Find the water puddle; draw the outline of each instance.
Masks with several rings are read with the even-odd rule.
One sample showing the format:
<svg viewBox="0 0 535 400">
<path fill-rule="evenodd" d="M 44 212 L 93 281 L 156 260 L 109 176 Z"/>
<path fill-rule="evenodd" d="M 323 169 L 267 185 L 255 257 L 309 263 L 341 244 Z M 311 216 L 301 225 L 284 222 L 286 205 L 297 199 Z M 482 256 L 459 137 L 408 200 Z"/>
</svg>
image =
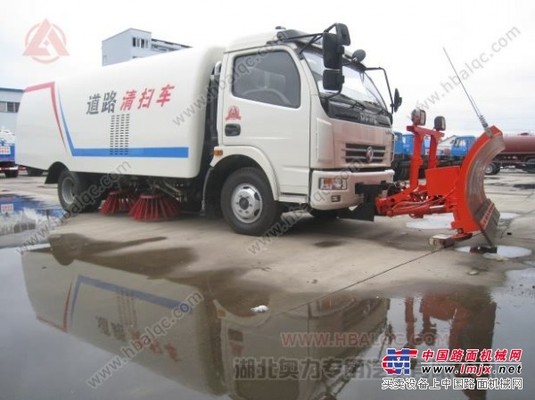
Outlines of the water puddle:
<svg viewBox="0 0 535 400">
<path fill-rule="evenodd" d="M 500 215 L 500 220 L 503 221 L 507 221 L 520 217 L 520 214 L 508 212 L 501 212 Z"/>
<path fill-rule="evenodd" d="M 454 219 L 452 213 L 448 213 L 444 214 L 428 215 L 420 219 L 413 220 L 406 223 L 406 227 L 414 229 L 425 230 L 451 230 L 451 223 Z M 500 213 L 500 221 L 509 221 L 514 219 L 520 217 L 520 214 L 508 212 Z"/>
<path fill-rule="evenodd" d="M 453 214 L 449 213 L 445 214 L 441 214 L 425 216 L 421 219 L 410 221 L 405 224 L 409 228 L 424 230 L 446 229 L 449 230 L 451 229 L 451 223 L 453 220 Z"/>
<path fill-rule="evenodd" d="M 6 398 L 16 398 L 20 390 L 20 373 L 26 379 L 25 390 L 31 398 L 45 392 L 47 398 L 61 397 L 61 390 L 79 394 L 76 398 L 91 399 L 97 386 L 116 399 L 139 398 L 122 396 L 126 380 L 134 392 L 150 393 L 153 400 L 172 398 L 219 399 L 349 399 L 360 398 L 389 399 L 396 394 L 401 398 L 426 399 L 430 397 L 429 390 L 418 387 L 403 396 L 381 386 L 387 376 L 384 361 L 390 349 L 412 349 L 415 356 L 410 363 L 410 376 L 423 383 L 475 377 L 456 370 L 433 372 L 423 370 L 435 360 L 425 359 L 424 354 L 481 352 L 485 349 L 523 349 L 522 368 L 509 373 L 510 361 L 492 363 L 494 370 L 477 377 L 523 379 L 527 387 L 535 365 L 531 354 L 534 348 L 530 318 L 535 308 L 535 268 L 508 272 L 503 286 L 497 288 L 463 285 L 446 286 L 418 285 L 389 296 L 381 292 L 361 292 L 357 289 L 320 294 L 312 302 L 307 294 L 291 290 L 291 282 L 281 290 L 261 291 L 242 281 L 228 280 L 228 274 L 209 273 L 198 279 L 158 277 L 164 270 L 153 271 L 159 264 L 173 269 L 190 262 L 193 255 L 187 248 L 151 251 L 139 247 L 164 238 L 153 237 L 127 242 L 93 242 L 81 236 L 64 235 L 51 242 L 50 247 L 28 252 L 22 257 L 10 249 L 0 251 L 0 258 L 19 257 L 0 270 L 1 291 L 10 301 L 0 303 L 0 313 L 11 328 L 1 338 L 11 345 L 2 350 L 2 360 L 19 368 L 7 370 L 1 381 Z M 531 398 L 511 389 L 459 391 L 439 384 L 432 397 L 436 400 L 458 398 L 481 399 L 488 395 L 494 399 Z M 501 245 L 497 254 L 518 255 L 519 251 Z M 36 375 L 34 368 L 46 361 L 48 368 L 39 370 L 38 381 L 27 378 Z M 128 368 L 108 367 L 118 356 Z M 29 348 L 40 347 L 30 358 L 20 356 Z M 63 261 L 65 252 L 70 253 L 68 268 Z M 103 375 L 106 368 L 114 372 Z"/>
<path fill-rule="evenodd" d="M 497 248 L 491 251 L 484 251 L 484 249 L 471 247 L 467 246 L 459 247 L 454 250 L 464 253 L 468 253 L 483 254 L 483 257 L 491 259 L 502 260 L 521 258 L 530 256 L 533 252 L 531 250 L 526 248 L 515 246 L 498 245 Z"/>
</svg>

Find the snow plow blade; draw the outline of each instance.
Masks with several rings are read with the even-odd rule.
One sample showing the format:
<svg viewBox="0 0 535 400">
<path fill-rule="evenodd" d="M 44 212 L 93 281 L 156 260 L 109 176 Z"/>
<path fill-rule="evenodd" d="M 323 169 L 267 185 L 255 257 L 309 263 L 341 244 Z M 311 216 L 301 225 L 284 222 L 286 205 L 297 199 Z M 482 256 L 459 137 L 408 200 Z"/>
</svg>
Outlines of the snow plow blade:
<svg viewBox="0 0 535 400">
<path fill-rule="evenodd" d="M 497 128 L 493 126 L 487 129 L 475 142 L 461 165 L 455 166 L 437 167 L 438 161 L 436 156 L 438 143 L 444 134 L 437 128 L 431 130 L 415 124 L 406 128 L 414 134 L 414 146 L 410 169 L 410 183 L 399 191 L 394 190 L 389 196 L 375 199 L 376 214 L 392 217 L 399 215 L 409 215 L 414 218 L 421 218 L 425 215 L 441 213 L 453 213 L 454 219 L 450 226 L 457 232 L 445 241 L 451 245 L 455 241 L 471 238 L 474 232 L 480 231 L 490 246 L 495 248 L 495 236 L 500 215 L 492 201 L 486 197 L 484 187 L 485 167 L 505 148 L 502 132 Z M 430 146 L 428 162 L 428 167 L 425 171 L 426 179 L 424 183 L 419 180 L 419 172 L 422 162 L 420 151 L 423 142 L 426 137 L 430 137 Z"/>
<path fill-rule="evenodd" d="M 486 197 L 484 186 L 485 168 L 505 147 L 502 132 L 493 125 L 476 140 L 460 167 L 460 172 L 455 189 L 456 205 L 453 209 L 454 219 L 451 227 L 461 234 L 467 234 L 480 230 L 490 246 L 495 247 L 495 238 L 500 215 L 493 202 Z"/>
</svg>

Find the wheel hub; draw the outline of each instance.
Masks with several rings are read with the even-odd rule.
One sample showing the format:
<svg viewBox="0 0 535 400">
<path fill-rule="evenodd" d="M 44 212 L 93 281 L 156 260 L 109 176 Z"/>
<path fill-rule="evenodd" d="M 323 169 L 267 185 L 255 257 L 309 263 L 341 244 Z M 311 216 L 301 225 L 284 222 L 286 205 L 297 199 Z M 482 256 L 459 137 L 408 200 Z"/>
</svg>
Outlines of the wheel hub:
<svg viewBox="0 0 535 400">
<path fill-rule="evenodd" d="M 233 191 L 232 198 L 232 210 L 235 215 L 241 222 L 248 223 L 253 223 L 259 219 L 262 211 L 263 205 L 262 199 L 257 188 L 248 184 L 242 184 Z"/>
</svg>

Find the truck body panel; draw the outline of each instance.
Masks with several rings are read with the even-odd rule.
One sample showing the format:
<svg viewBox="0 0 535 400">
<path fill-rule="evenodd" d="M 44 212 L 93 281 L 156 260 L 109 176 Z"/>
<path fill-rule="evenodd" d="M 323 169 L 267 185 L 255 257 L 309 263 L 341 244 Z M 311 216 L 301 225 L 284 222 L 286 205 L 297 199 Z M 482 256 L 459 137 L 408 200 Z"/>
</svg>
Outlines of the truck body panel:
<svg viewBox="0 0 535 400">
<path fill-rule="evenodd" d="M 17 157 L 20 164 L 48 170 L 53 161 L 62 163 L 74 172 L 108 173 L 116 170 L 119 160 L 127 160 L 129 165 L 127 173 L 132 175 L 192 178 L 199 174 L 204 137 L 205 120 L 206 90 L 210 74 L 216 61 L 222 56 L 222 49 L 214 48 L 190 49 L 106 67 L 87 76 L 61 79 L 57 81 L 30 87 L 25 91 L 19 114 L 18 141 L 25 150 Z"/>
</svg>

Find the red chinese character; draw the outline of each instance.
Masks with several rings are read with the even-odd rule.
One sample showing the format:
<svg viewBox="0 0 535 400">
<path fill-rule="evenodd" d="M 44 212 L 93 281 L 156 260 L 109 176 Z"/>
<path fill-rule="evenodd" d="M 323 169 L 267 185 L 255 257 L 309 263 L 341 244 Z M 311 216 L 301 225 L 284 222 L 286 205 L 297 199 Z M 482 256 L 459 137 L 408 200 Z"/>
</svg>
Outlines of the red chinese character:
<svg viewBox="0 0 535 400">
<path fill-rule="evenodd" d="M 477 358 L 479 353 L 479 349 L 466 349 L 465 354 L 465 361 L 468 362 L 473 362 L 477 361 Z"/>
<path fill-rule="evenodd" d="M 132 338 L 134 343 L 134 347 L 138 350 L 141 350 L 144 346 L 141 340 L 141 335 L 139 331 L 140 330 L 132 331 L 134 330 L 130 331 L 131 335 Z"/>
<path fill-rule="evenodd" d="M 433 357 L 435 353 L 434 351 L 428 348 L 429 349 L 424 350 L 421 355 L 422 359 L 427 362 L 428 361 L 433 358 Z"/>
<path fill-rule="evenodd" d="M 520 361 L 522 356 L 523 350 L 521 349 L 511 349 L 511 351 L 509 357 L 509 361 Z"/>
<path fill-rule="evenodd" d="M 178 354 L 176 347 L 169 343 L 167 343 L 164 347 L 167 351 L 171 359 L 176 362 L 180 361 L 180 357 L 179 359 Z"/>
<path fill-rule="evenodd" d="M 170 101 L 171 90 L 175 88 L 175 86 L 172 86 L 168 84 L 167 85 L 161 88 L 161 91 L 159 97 L 156 102 L 161 104 L 161 107 L 163 107 L 165 103 Z"/>
<path fill-rule="evenodd" d="M 494 354 L 494 360 L 498 362 L 503 362 L 507 361 L 507 356 L 508 350 L 506 349 L 496 349 L 495 353 Z"/>
<path fill-rule="evenodd" d="M 135 90 L 128 90 L 123 98 L 123 101 L 120 108 L 121 111 L 131 110 L 132 105 L 136 97 L 137 91 Z"/>
<path fill-rule="evenodd" d="M 451 350 L 449 361 L 456 362 L 460 362 L 463 360 L 464 354 L 464 350 L 462 349 L 456 348 Z"/>
<path fill-rule="evenodd" d="M 488 362 L 492 361 L 492 349 L 482 349 L 480 353 L 480 361 L 483 362 Z"/>
<path fill-rule="evenodd" d="M 152 341 L 151 339 L 151 345 L 150 343 L 149 349 L 153 352 L 157 354 L 162 354 L 163 352 L 163 351 L 160 346 L 160 344 L 157 339 L 153 339 Z"/>
<path fill-rule="evenodd" d="M 141 94 L 139 101 L 138 109 L 143 108 L 149 108 L 154 94 L 155 89 L 149 89 L 145 88 Z"/>
<path fill-rule="evenodd" d="M 442 362 L 446 362 L 448 359 L 449 353 L 449 349 L 438 349 L 437 351 L 435 360 L 438 362 L 440 361 Z"/>
</svg>

